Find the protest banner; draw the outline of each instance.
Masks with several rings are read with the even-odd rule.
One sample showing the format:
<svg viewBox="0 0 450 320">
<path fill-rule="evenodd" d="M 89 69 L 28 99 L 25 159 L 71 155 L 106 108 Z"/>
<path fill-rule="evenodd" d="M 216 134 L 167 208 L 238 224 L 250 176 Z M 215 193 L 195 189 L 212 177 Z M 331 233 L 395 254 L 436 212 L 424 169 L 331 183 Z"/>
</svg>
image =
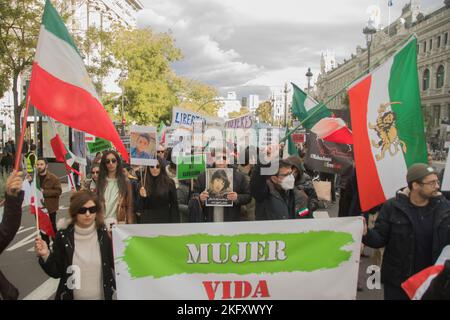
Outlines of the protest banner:
<svg viewBox="0 0 450 320">
<path fill-rule="evenodd" d="M 225 122 L 225 128 L 242 129 L 248 129 L 252 127 L 253 123 L 253 117 L 251 114 L 249 114 L 232 119 L 231 119 Z"/>
<path fill-rule="evenodd" d="M 200 174 L 206 170 L 206 161 L 204 155 L 194 155 L 190 156 L 177 156 L 177 171 L 176 173 L 177 179 L 181 180 L 192 179 L 196 179 Z"/>
<path fill-rule="evenodd" d="M 269 299 L 352 299 L 356 298 L 363 220 L 359 217 L 273 221 L 210 223 L 201 223 L 179 224 L 117 225 L 113 226 L 113 245 L 118 299 L 169 299 L 192 300 Z"/>
<path fill-rule="evenodd" d="M 318 138 L 313 132 L 308 132 L 306 136 L 306 140 L 307 152 L 305 160 L 305 165 L 311 170 L 320 172 L 337 174 L 342 172 L 352 165 L 353 154 L 351 145 L 341 144 L 325 141 Z"/>
</svg>

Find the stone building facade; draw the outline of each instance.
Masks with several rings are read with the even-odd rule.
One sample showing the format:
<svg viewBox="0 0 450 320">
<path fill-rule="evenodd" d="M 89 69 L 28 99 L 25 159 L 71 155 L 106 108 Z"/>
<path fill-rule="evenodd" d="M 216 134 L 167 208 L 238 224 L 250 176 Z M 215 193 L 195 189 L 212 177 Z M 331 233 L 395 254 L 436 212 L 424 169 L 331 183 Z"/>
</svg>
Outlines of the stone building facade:
<svg viewBox="0 0 450 320">
<path fill-rule="evenodd" d="M 377 31 L 373 36 L 370 48 L 370 62 L 371 68 L 380 63 L 392 52 L 395 47 L 413 34 L 417 36 L 418 52 L 417 50 L 419 84 L 423 111 L 428 138 L 432 139 L 442 135 L 441 124 L 450 122 L 450 1 L 443 2 L 440 8 L 428 13 L 421 12 L 419 1 L 412 1 L 403 8 L 402 15 L 388 27 Z M 331 70 L 321 70 L 315 89 L 316 97 L 322 101 L 326 101 L 331 98 L 345 86 L 358 77 L 363 75 L 368 66 L 368 50 L 358 46 L 355 54 Z M 348 100 L 345 89 L 329 102 L 328 106 L 337 114 L 349 121 Z"/>
</svg>

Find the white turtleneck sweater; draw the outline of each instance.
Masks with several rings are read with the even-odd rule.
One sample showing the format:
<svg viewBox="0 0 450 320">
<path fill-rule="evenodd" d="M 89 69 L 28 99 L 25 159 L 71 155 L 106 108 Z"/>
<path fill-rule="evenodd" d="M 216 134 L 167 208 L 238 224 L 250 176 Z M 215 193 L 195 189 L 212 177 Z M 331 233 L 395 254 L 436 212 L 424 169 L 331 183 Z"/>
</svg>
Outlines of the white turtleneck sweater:
<svg viewBox="0 0 450 320">
<path fill-rule="evenodd" d="M 73 258 L 73 265 L 80 267 L 80 289 L 73 289 L 74 299 L 77 300 L 104 300 L 103 281 L 100 249 L 95 222 L 93 225 L 87 228 L 82 228 L 75 225 L 74 235 L 75 247 Z"/>
</svg>

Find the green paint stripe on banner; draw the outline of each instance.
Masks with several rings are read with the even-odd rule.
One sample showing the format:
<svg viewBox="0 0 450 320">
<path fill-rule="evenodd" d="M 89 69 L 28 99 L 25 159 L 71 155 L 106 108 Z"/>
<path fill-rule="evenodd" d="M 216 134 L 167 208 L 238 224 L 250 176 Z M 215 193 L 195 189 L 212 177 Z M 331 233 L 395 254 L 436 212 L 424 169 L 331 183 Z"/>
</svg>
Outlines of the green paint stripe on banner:
<svg viewBox="0 0 450 320">
<path fill-rule="evenodd" d="M 180 236 L 132 237 L 125 240 L 126 246 L 122 260 L 127 264 L 129 272 L 132 278 L 152 277 L 158 278 L 184 274 L 254 274 L 288 272 L 310 272 L 322 269 L 332 269 L 337 267 L 342 263 L 350 259 L 352 250 L 342 250 L 343 246 L 348 245 L 354 242 L 351 233 L 331 231 L 311 231 L 303 233 L 287 233 L 224 235 L 217 236 L 205 234 L 196 234 Z"/>
</svg>

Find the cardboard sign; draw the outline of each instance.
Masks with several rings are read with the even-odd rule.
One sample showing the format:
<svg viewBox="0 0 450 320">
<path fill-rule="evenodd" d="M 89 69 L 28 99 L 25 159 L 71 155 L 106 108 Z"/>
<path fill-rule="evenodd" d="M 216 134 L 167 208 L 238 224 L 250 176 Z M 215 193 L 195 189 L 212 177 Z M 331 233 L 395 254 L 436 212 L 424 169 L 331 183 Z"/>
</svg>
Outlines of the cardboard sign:
<svg viewBox="0 0 450 320">
<path fill-rule="evenodd" d="M 177 179 L 181 180 L 192 179 L 196 179 L 200 174 L 206 170 L 206 163 L 204 155 L 196 155 L 192 156 L 177 156 Z"/>
<path fill-rule="evenodd" d="M 101 138 L 96 137 L 95 140 L 95 142 L 88 142 L 87 145 L 88 150 L 90 154 L 95 154 L 98 152 L 100 152 L 111 149 L 113 147 L 112 146 L 111 142 Z"/>
</svg>

